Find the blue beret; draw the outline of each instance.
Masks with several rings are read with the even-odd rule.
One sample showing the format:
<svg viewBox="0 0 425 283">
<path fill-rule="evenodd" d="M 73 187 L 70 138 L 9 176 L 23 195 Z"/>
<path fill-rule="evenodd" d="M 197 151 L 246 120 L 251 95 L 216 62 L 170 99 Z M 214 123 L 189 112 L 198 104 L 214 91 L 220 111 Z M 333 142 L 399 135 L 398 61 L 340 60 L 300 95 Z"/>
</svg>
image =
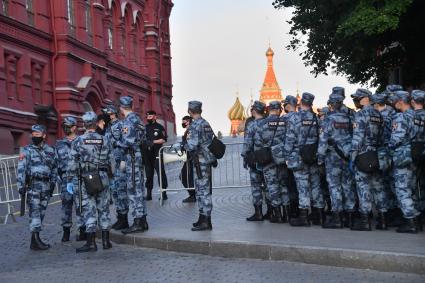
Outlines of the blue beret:
<svg viewBox="0 0 425 283">
<path fill-rule="evenodd" d="M 38 124 L 36 124 L 31 127 L 31 131 L 34 132 L 45 133 L 46 131 L 46 130 L 45 126 Z"/>
<path fill-rule="evenodd" d="M 332 93 L 329 97 L 328 104 L 341 103 L 344 101 L 344 96 L 343 96 L 339 93 Z"/>
<path fill-rule="evenodd" d="M 279 101 L 271 101 L 269 104 L 269 110 L 280 110 L 282 109 L 281 102 Z"/>
<path fill-rule="evenodd" d="M 311 105 L 312 105 L 315 98 L 316 97 L 312 94 L 307 92 L 305 92 L 302 94 L 302 98 L 301 101 L 306 104 Z"/>
<path fill-rule="evenodd" d="M 290 95 L 286 96 L 286 97 L 284 101 L 284 104 L 289 104 L 295 106 L 299 103 L 298 102 L 297 98 L 291 95 Z"/>
<path fill-rule="evenodd" d="M 386 87 L 386 91 L 387 93 L 391 93 L 397 91 L 403 90 L 403 87 L 401 85 L 397 85 L 393 84 L 395 85 L 387 85 Z"/>
<path fill-rule="evenodd" d="M 337 87 L 333 87 L 332 90 L 332 94 L 338 94 L 344 97 L 345 99 L 345 89 L 343 87 L 335 86 Z"/>
<path fill-rule="evenodd" d="M 255 101 L 252 106 L 252 109 L 254 109 L 259 112 L 262 113 L 265 111 L 266 107 L 267 106 L 263 103 L 259 101 Z"/>
<path fill-rule="evenodd" d="M 120 97 L 120 106 L 125 107 L 132 107 L 133 102 L 133 98 L 129 96 L 122 96 L 124 97 Z"/>
<path fill-rule="evenodd" d="M 369 90 L 361 88 L 357 89 L 355 93 L 350 96 L 353 98 L 359 98 L 370 97 L 372 94 Z"/>
<path fill-rule="evenodd" d="M 189 110 L 200 111 L 202 110 L 202 102 L 196 101 L 190 101 L 188 104 L 188 108 Z"/>
<path fill-rule="evenodd" d="M 329 113 L 329 108 L 327 107 L 321 107 L 323 108 L 318 108 L 317 110 L 319 115 L 325 115 Z"/>
<path fill-rule="evenodd" d="M 410 94 L 406 91 L 398 90 L 400 91 L 396 91 L 394 92 L 396 99 L 395 97 L 395 101 L 400 101 L 400 100 L 405 102 L 408 103 L 410 102 L 411 98 L 410 99 Z"/>
<path fill-rule="evenodd" d="M 425 102 L 425 92 L 421 90 L 413 90 L 411 93 L 412 99 L 417 102 L 423 102 L 421 103 Z"/>
<path fill-rule="evenodd" d="M 77 120 L 73 117 L 67 116 L 69 117 L 65 117 L 63 121 L 63 123 L 64 125 L 72 127 L 73 126 L 77 125 Z"/>
<path fill-rule="evenodd" d="M 97 122 L 97 115 L 92 111 L 88 111 L 90 112 L 86 112 L 82 117 L 83 122 L 86 123 L 93 123 Z"/>
<path fill-rule="evenodd" d="M 377 93 L 373 94 L 371 98 L 371 101 L 374 105 L 375 103 L 378 104 L 385 104 L 386 100 L 387 99 L 385 94 L 383 93 Z"/>
</svg>

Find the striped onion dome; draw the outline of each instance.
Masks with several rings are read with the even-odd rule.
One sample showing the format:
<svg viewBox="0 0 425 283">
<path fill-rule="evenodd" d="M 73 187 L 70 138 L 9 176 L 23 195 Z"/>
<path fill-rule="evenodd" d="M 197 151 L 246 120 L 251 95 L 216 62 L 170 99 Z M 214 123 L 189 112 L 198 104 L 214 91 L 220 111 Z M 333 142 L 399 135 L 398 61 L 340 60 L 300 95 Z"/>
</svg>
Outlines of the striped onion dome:
<svg viewBox="0 0 425 283">
<path fill-rule="evenodd" d="M 235 102 L 234 104 L 228 112 L 228 118 L 231 120 L 240 120 L 242 121 L 246 119 L 245 112 L 245 110 L 239 99 L 239 97 L 237 97 Z"/>
</svg>

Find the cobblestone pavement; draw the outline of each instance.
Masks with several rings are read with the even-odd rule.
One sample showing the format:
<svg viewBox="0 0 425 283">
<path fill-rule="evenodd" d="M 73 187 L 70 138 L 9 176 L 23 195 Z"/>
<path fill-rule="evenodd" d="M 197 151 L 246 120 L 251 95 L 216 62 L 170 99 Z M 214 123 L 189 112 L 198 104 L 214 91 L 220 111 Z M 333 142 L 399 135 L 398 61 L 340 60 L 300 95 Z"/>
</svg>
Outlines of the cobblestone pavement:
<svg viewBox="0 0 425 283">
<path fill-rule="evenodd" d="M 57 204 L 49 207 L 42 237 L 47 240 L 53 246 L 48 252 L 34 252 L 29 250 L 27 219 L 18 218 L 18 222 L 14 224 L 0 225 L 0 282 L 148 282 L 319 282 L 383 282 L 387 283 L 398 282 L 425 282 L 425 277 L 413 274 L 387 273 L 372 271 L 283 262 L 240 259 L 228 259 L 206 256 L 167 252 L 148 249 L 135 248 L 123 245 L 114 245 L 113 249 L 104 252 L 98 244 L 99 252 L 87 254 L 76 254 L 74 249 L 81 244 L 74 242 L 65 245 L 60 242 L 61 234 L 58 217 L 59 207 Z"/>
</svg>

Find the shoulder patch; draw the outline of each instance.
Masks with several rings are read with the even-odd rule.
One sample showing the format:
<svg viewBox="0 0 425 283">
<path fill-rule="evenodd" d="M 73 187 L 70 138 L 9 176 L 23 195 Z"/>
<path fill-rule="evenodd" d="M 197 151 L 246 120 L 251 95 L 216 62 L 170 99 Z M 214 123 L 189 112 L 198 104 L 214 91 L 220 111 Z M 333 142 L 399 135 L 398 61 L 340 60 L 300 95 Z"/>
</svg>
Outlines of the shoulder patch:
<svg viewBox="0 0 425 283">
<path fill-rule="evenodd" d="M 392 128 L 394 130 L 396 130 L 398 126 L 398 124 L 397 123 L 393 123 Z"/>
<path fill-rule="evenodd" d="M 84 144 L 89 145 L 103 145 L 103 139 L 84 139 L 83 142 Z"/>
<path fill-rule="evenodd" d="M 25 154 L 24 153 L 20 153 L 19 158 L 19 160 L 23 160 L 25 158 Z"/>
<path fill-rule="evenodd" d="M 128 133 L 128 127 L 124 127 L 122 130 L 123 133 L 126 134 Z"/>
<path fill-rule="evenodd" d="M 353 128 L 357 128 L 358 127 L 357 123 L 353 123 Z"/>
</svg>

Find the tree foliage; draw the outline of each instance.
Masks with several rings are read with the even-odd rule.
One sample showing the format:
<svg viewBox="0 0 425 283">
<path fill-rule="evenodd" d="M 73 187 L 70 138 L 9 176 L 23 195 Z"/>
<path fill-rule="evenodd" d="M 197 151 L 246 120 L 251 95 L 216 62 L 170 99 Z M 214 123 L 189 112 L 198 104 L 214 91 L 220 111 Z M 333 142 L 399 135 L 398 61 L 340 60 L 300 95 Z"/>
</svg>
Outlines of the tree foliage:
<svg viewBox="0 0 425 283">
<path fill-rule="evenodd" d="M 403 77 L 403 84 L 407 86 L 416 87 L 425 82 L 425 53 L 421 47 L 425 42 L 425 1 L 421 0 L 277 0 L 272 3 L 276 9 L 293 8 L 292 18 L 288 22 L 291 26 L 290 33 L 291 39 L 286 48 L 301 51 L 300 55 L 307 66 L 311 66 L 313 75 L 326 74 L 331 70 L 339 74 L 345 75 L 351 83 L 370 84 L 376 86 L 382 86 L 388 83 L 390 71 L 401 68 Z"/>
</svg>

